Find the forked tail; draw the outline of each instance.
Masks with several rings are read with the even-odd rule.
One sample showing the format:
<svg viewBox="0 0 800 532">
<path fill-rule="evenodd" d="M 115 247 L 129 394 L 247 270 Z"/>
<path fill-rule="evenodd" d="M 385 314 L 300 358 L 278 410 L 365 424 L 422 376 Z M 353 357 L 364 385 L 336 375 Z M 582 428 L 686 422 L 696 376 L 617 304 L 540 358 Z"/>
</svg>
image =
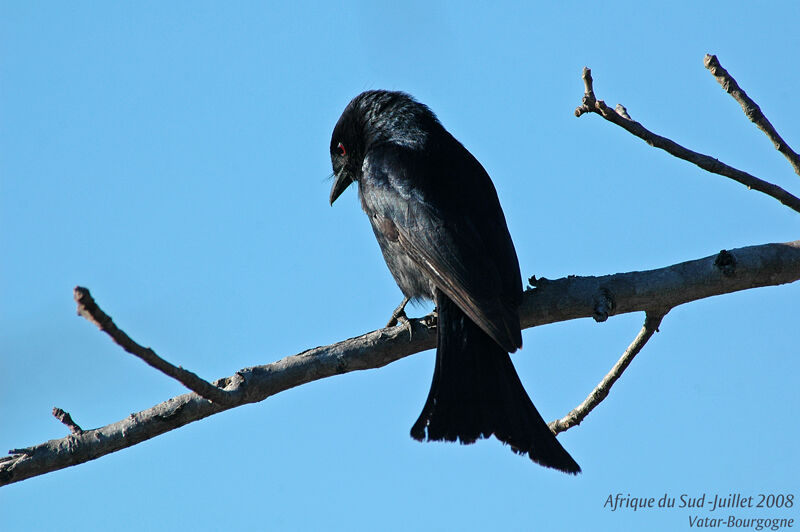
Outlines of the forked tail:
<svg viewBox="0 0 800 532">
<path fill-rule="evenodd" d="M 538 464 L 573 474 L 580 472 L 580 467 L 558 441 L 538 412 L 521 383 L 508 353 L 463 313 L 449 298 L 440 293 L 437 298 L 438 316 L 438 344 L 432 385 L 422 413 L 410 431 L 416 440 L 459 441 L 464 444 L 474 443 L 478 438 L 487 438 L 493 434 L 501 441 L 510 445 L 514 452 L 527 455 Z"/>
</svg>

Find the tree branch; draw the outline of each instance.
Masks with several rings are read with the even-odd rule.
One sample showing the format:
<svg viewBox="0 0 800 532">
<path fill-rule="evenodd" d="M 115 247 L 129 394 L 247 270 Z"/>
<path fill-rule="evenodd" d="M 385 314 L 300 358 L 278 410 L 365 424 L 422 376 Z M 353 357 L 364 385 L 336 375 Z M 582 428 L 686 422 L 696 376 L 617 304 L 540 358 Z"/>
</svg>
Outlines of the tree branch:
<svg viewBox="0 0 800 532">
<path fill-rule="evenodd" d="M 777 132 L 770 122 L 763 113 L 758 104 L 752 100 L 729 73 L 721 65 L 715 55 L 706 54 L 704 58 L 704 65 L 716 79 L 725 91 L 731 95 L 741 106 L 748 119 L 764 132 L 774 145 L 777 150 L 785 156 L 792 166 L 795 172 L 800 176 L 800 157 Z"/>
<path fill-rule="evenodd" d="M 800 241 L 779 244 L 767 244 L 722 251 L 716 255 L 653 270 L 600 276 L 572 276 L 555 280 L 541 279 L 535 280 L 535 290 L 526 293 L 520 312 L 523 328 L 587 317 L 602 321 L 596 315 L 595 305 L 599 299 L 610 298 L 615 302 L 610 315 L 657 309 L 669 309 L 691 301 L 747 289 L 789 283 L 800 279 Z"/>
<path fill-rule="evenodd" d="M 565 431 L 580 424 L 595 407 L 607 397 L 613 384 L 619 379 L 635 357 L 658 329 L 666 312 L 648 311 L 642 329 L 617 362 L 583 402 L 562 418 L 552 422 L 548 425 L 555 434 Z"/>
<path fill-rule="evenodd" d="M 593 89 L 593 81 L 590 68 L 584 67 L 582 77 L 585 87 L 585 92 L 581 105 L 574 111 L 577 118 L 588 112 L 595 113 L 626 130 L 630 133 L 640 138 L 652 146 L 666 151 L 674 156 L 692 163 L 709 172 L 724 176 L 734 180 L 750 188 L 771 196 L 795 211 L 800 213 L 800 199 L 780 187 L 723 163 L 715 158 L 690 150 L 665 137 L 660 136 L 650 131 L 639 123 L 630 119 L 623 107 L 618 111 L 608 108 L 603 100 L 596 99 Z"/>
<path fill-rule="evenodd" d="M 424 318 L 410 320 L 411 337 L 405 326 L 382 329 L 328 346 L 315 348 L 270 364 L 243 369 L 213 384 L 227 390 L 229 401 L 225 403 L 211 402 L 195 393 L 183 394 L 109 425 L 11 452 L 14 456 L 0 459 L 0 486 L 95 459 L 236 406 L 258 402 L 282 391 L 316 380 L 357 370 L 378 368 L 415 353 L 432 348 L 436 345 L 435 328 Z M 636 311 L 663 313 L 675 306 L 695 300 L 751 288 L 789 283 L 800 280 L 800 241 L 782 244 L 769 244 L 741 248 L 655 270 L 594 277 L 569 277 L 556 280 L 530 279 L 536 288 L 526 290 L 520 313 L 523 328 L 584 317 L 603 318 L 598 313 L 598 302 L 602 302 L 605 317 Z"/>
<path fill-rule="evenodd" d="M 116 326 L 111 317 L 100 308 L 92 297 L 88 289 L 78 286 L 74 290 L 74 298 L 77 304 L 77 314 L 85 318 L 111 337 L 113 341 L 126 351 L 138 357 L 152 367 L 177 380 L 202 397 L 219 404 L 227 404 L 230 400 L 229 393 L 207 382 L 192 372 L 173 365 L 160 357 L 151 348 L 145 348 L 134 341 L 123 331 Z"/>
</svg>

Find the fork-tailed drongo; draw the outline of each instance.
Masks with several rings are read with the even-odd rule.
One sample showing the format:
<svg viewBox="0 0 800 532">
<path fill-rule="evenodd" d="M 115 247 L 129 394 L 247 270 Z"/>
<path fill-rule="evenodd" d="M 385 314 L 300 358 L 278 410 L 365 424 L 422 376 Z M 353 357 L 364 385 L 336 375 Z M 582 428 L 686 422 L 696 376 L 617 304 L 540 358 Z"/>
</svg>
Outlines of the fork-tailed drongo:
<svg viewBox="0 0 800 532">
<path fill-rule="evenodd" d="M 493 183 L 481 164 L 444 128 L 430 109 L 405 93 L 374 90 L 359 94 L 348 104 L 333 131 L 330 147 L 334 178 L 329 200 L 332 204 L 350 184 L 356 181 L 361 204 L 369 219 L 389 269 L 406 298 L 434 300 L 438 313 L 438 345 L 431 389 L 421 415 L 410 431 L 414 439 L 457 441 L 467 444 L 492 435 L 539 464 L 573 474 L 581 469 L 559 443 L 527 395 L 508 355 L 522 345 L 518 310 L 523 296 L 518 260 Z"/>
</svg>

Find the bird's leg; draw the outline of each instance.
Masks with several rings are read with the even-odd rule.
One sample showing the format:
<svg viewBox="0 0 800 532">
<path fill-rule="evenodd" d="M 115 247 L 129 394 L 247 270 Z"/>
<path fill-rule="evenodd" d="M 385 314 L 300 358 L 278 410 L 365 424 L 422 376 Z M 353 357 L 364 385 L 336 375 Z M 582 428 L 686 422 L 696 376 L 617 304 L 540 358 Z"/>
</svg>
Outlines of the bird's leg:
<svg viewBox="0 0 800 532">
<path fill-rule="evenodd" d="M 386 327 L 392 327 L 398 324 L 398 321 L 405 323 L 408 323 L 408 319 L 405 311 L 405 307 L 411 298 L 405 296 L 400 305 L 394 310 Z"/>
</svg>

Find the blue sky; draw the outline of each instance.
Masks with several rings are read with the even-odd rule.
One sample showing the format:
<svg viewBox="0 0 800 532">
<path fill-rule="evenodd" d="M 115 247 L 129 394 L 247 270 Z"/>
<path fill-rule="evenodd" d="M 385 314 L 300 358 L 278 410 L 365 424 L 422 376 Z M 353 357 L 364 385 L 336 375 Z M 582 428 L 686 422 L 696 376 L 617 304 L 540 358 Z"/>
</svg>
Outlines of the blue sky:
<svg viewBox="0 0 800 532">
<path fill-rule="evenodd" d="M 328 207 L 330 131 L 348 100 L 364 89 L 407 90 L 433 109 L 448 129 L 484 164 L 496 184 L 525 277 L 605 274 L 659 267 L 746 245 L 797 240 L 800 218 L 774 200 L 667 156 L 596 116 L 573 117 L 582 94 L 581 68 L 592 67 L 598 97 L 624 105 L 645 127 L 799 193 L 800 179 L 702 66 L 704 53 L 715 53 L 796 150 L 800 148 L 800 120 L 796 104 L 799 3 L 788 1 L 756 6 L 750 2 L 694 3 L 672 8 L 643 2 L 540 4 L 408 2 L 389 7 L 375 3 L 3 2 L 0 6 L 0 251 L 0 451 L 66 435 L 49 410 L 59 405 L 86 429 L 102 426 L 184 392 L 181 386 L 124 353 L 75 313 L 71 287 L 84 284 L 124 330 L 171 361 L 212 379 L 382 326 L 400 298 L 352 190 Z M 320 381 L 200 422 L 98 460 L 0 489 L 0 516 L 7 530 L 214 530 L 244 527 L 268 530 L 587 530 L 688 530 L 688 510 L 610 512 L 603 504 L 609 494 L 641 495 L 798 493 L 798 352 L 796 333 L 800 284 L 716 297 L 674 309 L 607 399 L 582 425 L 559 437 L 585 471 L 575 478 L 538 468 L 492 440 L 471 446 L 415 443 L 407 434 L 427 395 L 433 367 L 432 351 L 381 368 Z M 643 315 L 624 315 L 600 324 L 583 319 L 524 331 L 525 348 L 513 358 L 523 381 L 546 420 L 561 416 L 584 399 L 638 332 Z M 800 518 L 796 508 L 740 516 Z"/>
</svg>

